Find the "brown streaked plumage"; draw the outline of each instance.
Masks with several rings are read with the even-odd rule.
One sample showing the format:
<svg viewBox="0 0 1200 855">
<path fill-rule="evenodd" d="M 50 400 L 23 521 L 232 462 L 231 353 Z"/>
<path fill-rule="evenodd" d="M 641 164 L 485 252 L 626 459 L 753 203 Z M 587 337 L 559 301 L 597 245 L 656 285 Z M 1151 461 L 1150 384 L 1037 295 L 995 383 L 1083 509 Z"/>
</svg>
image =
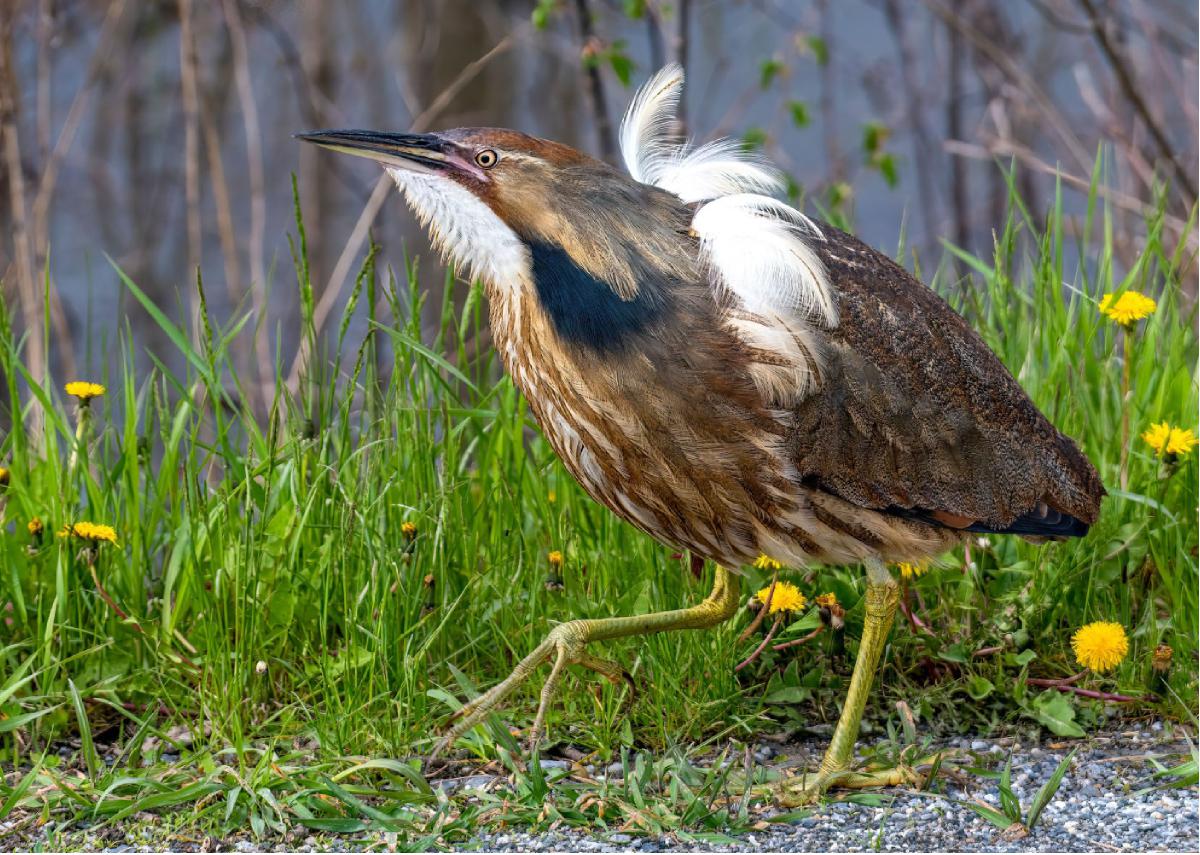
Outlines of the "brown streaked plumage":
<svg viewBox="0 0 1200 855">
<path fill-rule="evenodd" d="M 499 686 L 467 705 L 448 742 L 476 723 L 547 657 L 554 662 L 531 734 L 535 741 L 564 665 L 576 662 L 617 680 L 621 668 L 585 652 L 587 642 L 645 632 L 709 626 L 733 615 L 737 569 L 764 554 L 785 563 L 864 563 L 868 570 L 867 620 L 850 697 L 815 787 L 843 782 L 869 680 L 895 609 L 894 585 L 882 562 L 927 560 L 956 545 L 971 531 L 1010 533 L 1037 539 L 1082 535 L 1097 517 L 1103 488 L 1087 459 L 1045 419 L 978 335 L 935 294 L 886 257 L 827 224 L 814 222 L 760 192 L 775 186 L 772 172 L 733 146 L 714 144 L 692 150 L 672 141 L 663 131 L 682 85 L 682 72 L 668 67 L 639 93 L 623 125 L 621 138 L 631 176 L 567 147 L 502 129 L 458 129 L 428 136 L 333 130 L 304 136 L 315 143 L 382 161 L 442 250 L 482 278 L 488 293 L 495 346 L 555 451 L 588 492 L 615 513 L 664 543 L 686 548 L 719 564 L 713 595 L 701 605 L 674 613 L 562 624 Z"/>
</svg>

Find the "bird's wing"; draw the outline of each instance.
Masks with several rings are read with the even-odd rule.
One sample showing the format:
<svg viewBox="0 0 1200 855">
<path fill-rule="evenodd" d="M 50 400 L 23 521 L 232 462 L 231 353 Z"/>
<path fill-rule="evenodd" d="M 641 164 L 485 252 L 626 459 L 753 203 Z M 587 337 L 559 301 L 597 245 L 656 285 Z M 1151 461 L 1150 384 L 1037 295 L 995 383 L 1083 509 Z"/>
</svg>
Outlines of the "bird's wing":
<svg viewBox="0 0 1200 855">
<path fill-rule="evenodd" d="M 817 331 L 820 342 L 820 375 L 815 387 L 789 411 L 789 451 L 805 483 L 858 505 L 962 529 L 1048 536 L 1080 534 L 1096 519 L 1103 488 L 1088 459 L 1042 415 L 985 342 L 943 300 L 885 256 L 837 229 L 821 224 L 824 241 L 812 242 L 838 298 L 839 321 L 836 327 Z"/>
</svg>

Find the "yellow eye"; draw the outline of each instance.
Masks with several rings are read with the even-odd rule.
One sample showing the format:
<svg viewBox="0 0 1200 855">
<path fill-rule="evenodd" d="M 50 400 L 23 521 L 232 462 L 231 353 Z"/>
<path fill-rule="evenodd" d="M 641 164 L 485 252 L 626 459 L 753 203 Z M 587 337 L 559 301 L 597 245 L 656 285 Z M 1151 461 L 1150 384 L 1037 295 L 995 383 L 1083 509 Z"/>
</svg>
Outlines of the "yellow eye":
<svg viewBox="0 0 1200 855">
<path fill-rule="evenodd" d="M 498 154 L 493 150 L 489 149 L 485 149 L 475 154 L 475 162 L 481 167 L 486 169 L 490 168 L 496 164 L 498 160 Z"/>
</svg>

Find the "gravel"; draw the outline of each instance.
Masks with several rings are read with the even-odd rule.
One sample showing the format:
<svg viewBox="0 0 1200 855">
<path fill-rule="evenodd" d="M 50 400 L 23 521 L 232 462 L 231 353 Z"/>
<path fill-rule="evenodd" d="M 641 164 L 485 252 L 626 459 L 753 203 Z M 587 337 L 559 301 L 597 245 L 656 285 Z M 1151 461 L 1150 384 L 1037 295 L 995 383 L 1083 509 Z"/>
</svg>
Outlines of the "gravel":
<svg viewBox="0 0 1200 855">
<path fill-rule="evenodd" d="M 1151 789 L 1149 756 L 1190 753 L 1189 743 L 1173 734 L 1173 726 L 1154 722 L 1147 726 L 1099 734 L 1085 741 L 1023 741 L 1016 739 L 961 739 L 945 744 L 990 759 L 992 767 L 1012 752 L 1012 784 L 1024 810 L 1072 747 L 1079 747 L 1065 778 L 1034 828 L 1026 834 L 1001 831 L 962 805 L 963 800 L 999 806 L 997 782 L 974 773 L 940 779 L 943 793 L 919 793 L 904 789 L 876 790 L 877 805 L 833 801 L 776 822 L 782 811 L 766 804 L 753 808 L 758 828 L 751 833 L 711 832 L 703 840 L 686 834 L 646 835 L 624 828 L 601 832 L 574 829 L 534 832 L 513 828 L 482 830 L 455 849 L 491 851 L 636 852 L 844 851 L 1091 852 L 1157 851 L 1200 852 L 1200 788 Z M 393 835 L 367 833 L 347 836 L 292 829 L 285 836 L 255 840 L 247 830 L 219 840 L 174 833 L 164 818 L 142 813 L 125 823 L 96 830 L 81 829 L 67 837 L 46 838 L 47 828 L 32 836 L 6 840 L 6 822 L 0 819 L 0 849 L 45 847 L 49 843 L 75 850 L 99 852 L 160 851 L 301 851 L 342 852 L 395 849 L 397 842 Z M 819 756 L 823 741 L 784 744 L 765 741 L 751 749 L 758 762 L 775 767 Z M 468 770 L 462 777 L 432 782 L 448 796 L 466 791 L 504 787 L 505 779 Z M 542 760 L 547 769 L 564 768 L 564 760 Z M 618 766 L 594 769 L 595 773 L 620 772 Z"/>
<path fill-rule="evenodd" d="M 1169 739 L 1158 722 L 1149 728 L 1112 732 L 1083 742 L 1057 792 L 1032 830 L 1022 835 L 1017 828 L 1006 833 L 962 805 L 961 801 L 980 801 L 998 808 L 998 783 L 978 775 L 965 775 L 959 780 L 943 779 L 943 794 L 933 795 L 898 789 L 873 791 L 883 796 L 879 807 L 838 801 L 815 808 L 810 815 L 787 822 L 769 822 L 779 810 L 766 810 L 761 817 L 769 823 L 764 831 L 730 836 L 730 841 L 690 840 L 681 835 L 650 836 L 621 833 L 598 834 L 572 829 L 541 833 L 515 831 L 481 832 L 464 848 L 491 851 L 640 852 L 745 851 L 950 851 L 989 852 L 1200 851 L 1200 789 L 1150 789 L 1148 754 L 1188 752 L 1188 744 Z M 1012 785 L 1025 810 L 1075 743 L 1049 741 L 1041 745 L 978 738 L 951 742 L 948 746 L 982 754 L 1012 755 Z M 768 747 L 764 754 L 781 756 L 821 750 L 817 744 Z"/>
</svg>

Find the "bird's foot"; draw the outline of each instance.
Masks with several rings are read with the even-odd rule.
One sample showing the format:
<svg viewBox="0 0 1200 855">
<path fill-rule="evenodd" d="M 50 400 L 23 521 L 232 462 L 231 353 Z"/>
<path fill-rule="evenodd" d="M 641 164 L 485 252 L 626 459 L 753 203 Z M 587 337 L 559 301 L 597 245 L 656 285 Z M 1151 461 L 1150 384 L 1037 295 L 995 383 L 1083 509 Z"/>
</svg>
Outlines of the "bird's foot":
<svg viewBox="0 0 1200 855">
<path fill-rule="evenodd" d="M 536 748 L 543 733 L 548 709 L 568 665 L 580 665 L 596 672 L 616 685 L 627 684 L 632 691 L 635 687 L 631 675 L 617 663 L 591 655 L 585 650 L 589 639 L 586 621 L 576 620 L 557 625 L 535 650 L 525 657 L 505 680 L 463 706 L 452 716 L 453 726 L 434 747 L 432 757 L 437 757 L 451 747 L 457 739 L 486 718 L 488 714 L 499 709 L 508 695 L 527 679 L 541 663 L 548 660 L 552 662 L 551 672 L 543 685 L 536 717 L 527 737 L 529 751 Z"/>
<path fill-rule="evenodd" d="M 835 770 L 820 770 L 783 780 L 779 783 L 776 798 L 780 806 L 793 807 L 810 804 L 819 800 L 830 789 L 866 789 L 882 787 L 920 787 L 925 785 L 933 769 L 941 765 L 941 758 L 936 753 L 912 764 L 900 763 L 893 767 L 873 768 L 857 771 L 849 769 Z"/>
</svg>

